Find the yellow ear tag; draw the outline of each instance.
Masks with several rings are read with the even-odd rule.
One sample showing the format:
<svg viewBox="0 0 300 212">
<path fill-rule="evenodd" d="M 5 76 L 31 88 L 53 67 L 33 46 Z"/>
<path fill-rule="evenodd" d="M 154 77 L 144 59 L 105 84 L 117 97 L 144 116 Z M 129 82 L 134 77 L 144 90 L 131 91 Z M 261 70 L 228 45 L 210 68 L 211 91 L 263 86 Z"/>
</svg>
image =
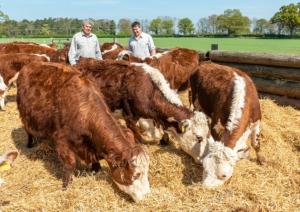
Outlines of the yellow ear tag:
<svg viewBox="0 0 300 212">
<path fill-rule="evenodd" d="M 186 127 L 185 126 L 181 126 L 181 132 L 184 133 L 185 133 L 186 129 Z"/>
<path fill-rule="evenodd" d="M 0 164 L 0 171 L 5 171 L 11 169 L 11 166 L 9 162 L 5 161 L 4 162 Z"/>
</svg>

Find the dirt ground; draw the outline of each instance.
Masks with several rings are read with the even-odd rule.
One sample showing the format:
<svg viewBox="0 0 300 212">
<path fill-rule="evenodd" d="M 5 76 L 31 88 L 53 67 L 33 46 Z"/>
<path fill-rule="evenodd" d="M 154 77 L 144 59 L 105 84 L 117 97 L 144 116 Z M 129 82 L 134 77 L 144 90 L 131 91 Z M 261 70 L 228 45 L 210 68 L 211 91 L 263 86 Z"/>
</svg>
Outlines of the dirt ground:
<svg viewBox="0 0 300 212">
<path fill-rule="evenodd" d="M 101 161 L 103 170 L 95 174 L 91 173 L 85 165 L 79 165 L 72 183 L 67 191 L 62 191 L 61 166 L 53 149 L 53 145 L 50 141 L 44 140 L 38 146 L 31 149 L 26 148 L 27 136 L 20 121 L 15 99 L 16 89 L 12 88 L 9 93 L 7 107 L 5 112 L 0 112 L 0 152 L 4 152 L 10 149 L 19 149 L 20 155 L 16 160 L 12 169 L 0 174 L 6 182 L 0 189 L 0 211 L 252 211 L 300 211 L 300 111 L 289 107 L 278 106 L 273 101 L 266 99 L 260 99 L 263 114 L 262 125 L 261 148 L 263 154 L 267 160 L 266 165 L 260 166 L 254 160 L 254 151 L 252 151 L 251 157 L 238 162 L 230 182 L 214 190 L 205 189 L 201 185 L 202 166 L 195 164 L 191 158 L 179 149 L 175 142 L 165 148 L 153 143 L 146 145 L 151 158 L 150 172 L 149 177 L 152 192 L 141 202 L 135 203 L 125 194 L 118 190 L 112 181 L 109 169 L 105 161 Z"/>
</svg>

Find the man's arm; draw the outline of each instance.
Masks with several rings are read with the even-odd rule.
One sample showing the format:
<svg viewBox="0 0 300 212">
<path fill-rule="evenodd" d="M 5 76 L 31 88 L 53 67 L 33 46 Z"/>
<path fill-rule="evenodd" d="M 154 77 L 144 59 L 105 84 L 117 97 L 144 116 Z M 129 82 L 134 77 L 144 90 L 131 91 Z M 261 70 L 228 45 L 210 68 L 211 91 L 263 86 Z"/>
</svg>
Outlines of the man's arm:
<svg viewBox="0 0 300 212">
<path fill-rule="evenodd" d="M 152 36 L 149 35 L 149 47 L 150 55 L 152 56 L 156 54 L 156 48 L 153 41 Z"/>
<path fill-rule="evenodd" d="M 70 47 L 68 54 L 70 64 L 73 65 L 77 64 L 76 63 L 76 47 L 75 36 L 73 36 Z"/>
<path fill-rule="evenodd" d="M 96 59 L 100 60 L 104 59 L 102 57 L 101 49 L 100 51 L 100 45 L 98 40 L 96 36 L 96 41 L 97 39 L 96 44 L 96 48 L 95 53 Z"/>
<path fill-rule="evenodd" d="M 150 55 L 152 56 L 156 54 L 156 49 L 155 48 L 151 50 Z"/>
<path fill-rule="evenodd" d="M 132 52 L 133 52 L 133 48 L 132 50 L 130 43 L 132 39 L 131 40 L 131 36 L 128 41 L 128 50 Z"/>
</svg>

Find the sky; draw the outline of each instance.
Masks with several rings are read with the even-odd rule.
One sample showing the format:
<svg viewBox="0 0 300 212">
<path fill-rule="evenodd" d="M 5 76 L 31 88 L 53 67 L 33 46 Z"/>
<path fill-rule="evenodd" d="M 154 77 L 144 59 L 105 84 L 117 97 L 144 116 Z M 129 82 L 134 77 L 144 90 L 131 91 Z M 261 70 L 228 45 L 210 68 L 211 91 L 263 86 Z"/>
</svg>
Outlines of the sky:
<svg viewBox="0 0 300 212">
<path fill-rule="evenodd" d="M 0 0 L 0 10 L 6 14 L 12 19 L 19 21 L 23 19 L 33 20 L 51 17 L 63 17 L 84 19 L 88 18 L 101 19 L 112 19 L 117 21 L 121 18 L 128 18 L 132 20 L 137 19 L 146 19 L 150 20 L 159 16 L 166 16 L 180 18 L 188 17 L 189 18 L 196 22 L 201 18 L 214 14 L 220 15 L 227 9 L 239 9 L 243 15 L 248 16 L 250 19 L 255 18 L 261 18 L 270 19 L 279 9 L 282 5 L 287 5 L 291 3 L 295 3 L 300 2 L 300 0 L 292 1 L 294 0 L 204 0 L 142 0 L 138 1 L 122 0 Z"/>
</svg>

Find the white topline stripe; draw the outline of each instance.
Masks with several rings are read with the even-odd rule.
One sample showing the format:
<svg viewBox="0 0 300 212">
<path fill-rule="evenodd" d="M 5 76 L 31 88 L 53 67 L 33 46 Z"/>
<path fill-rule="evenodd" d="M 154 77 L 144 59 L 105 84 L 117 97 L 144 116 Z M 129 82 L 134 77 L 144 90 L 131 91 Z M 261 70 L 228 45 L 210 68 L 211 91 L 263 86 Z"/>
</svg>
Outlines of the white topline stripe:
<svg viewBox="0 0 300 212">
<path fill-rule="evenodd" d="M 169 84 L 166 80 L 162 74 L 159 70 L 148 65 L 144 63 L 130 63 L 133 65 L 138 66 L 143 68 L 145 72 L 149 74 L 152 80 L 160 90 L 169 102 L 178 106 L 183 106 L 182 102 L 179 97 L 177 93 L 173 90 L 171 89 Z"/>
<path fill-rule="evenodd" d="M 246 93 L 245 90 L 246 86 L 244 78 L 235 73 L 234 74 L 234 82 L 233 93 L 232 102 L 230 110 L 230 113 L 227 124 L 226 125 L 226 129 L 230 131 L 231 133 L 239 124 L 240 119 L 242 116 L 243 110 L 245 103 L 245 97 Z"/>
<path fill-rule="evenodd" d="M 103 55 L 109 52 L 116 50 L 118 48 L 117 44 L 114 44 L 111 48 L 111 49 L 105 50 L 102 52 L 102 56 Z"/>
</svg>

